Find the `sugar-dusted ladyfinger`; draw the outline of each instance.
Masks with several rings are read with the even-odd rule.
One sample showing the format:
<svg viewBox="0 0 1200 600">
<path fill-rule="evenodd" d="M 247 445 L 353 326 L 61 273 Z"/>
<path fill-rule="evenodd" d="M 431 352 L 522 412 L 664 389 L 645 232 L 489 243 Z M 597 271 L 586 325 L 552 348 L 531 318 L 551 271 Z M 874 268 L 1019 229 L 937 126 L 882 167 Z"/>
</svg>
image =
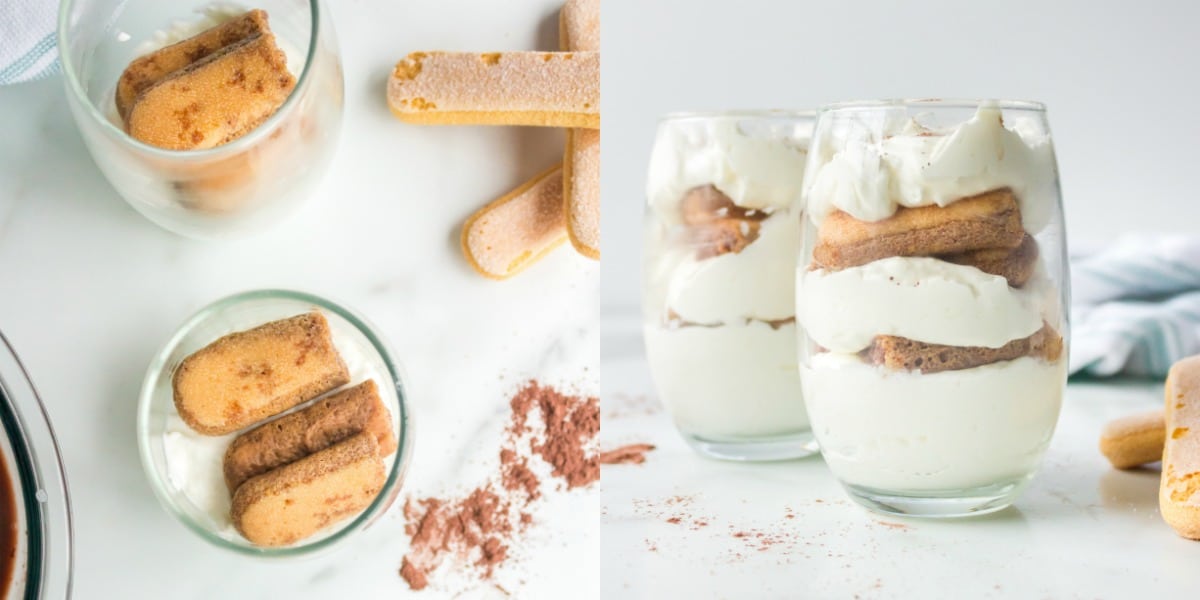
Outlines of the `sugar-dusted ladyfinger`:
<svg viewBox="0 0 1200 600">
<path fill-rule="evenodd" d="M 226 47 L 177 71 L 140 94 L 128 113 L 127 128 L 131 136 L 145 143 L 171 150 L 193 150 L 211 148 L 231 141 L 249 132 L 271 116 L 284 102 L 295 86 L 295 79 L 287 69 L 286 56 L 277 46 L 273 34 L 263 33 Z"/>
<path fill-rule="evenodd" d="M 269 31 L 267 12 L 258 9 L 254 9 L 191 37 L 135 59 L 129 64 L 119 79 L 115 95 L 116 106 L 122 119 L 126 119 L 139 94 L 173 73 L 222 50 L 229 46 Z"/>
<path fill-rule="evenodd" d="M 1165 419 L 1163 410 L 1157 409 L 1152 411 L 1119 418 L 1106 424 L 1100 436 L 1099 447 L 1102 453 L 1116 469 L 1127 469 L 1162 460 L 1165 441 Z"/>
<path fill-rule="evenodd" d="M 398 63 L 388 81 L 387 94 L 390 109 L 400 120 L 420 124 L 532 125 L 537 126 L 599 128 L 600 60 L 598 52 L 522 52 L 489 53 L 447 52 L 415 52 Z"/>
<path fill-rule="evenodd" d="M 549 253 L 567 240 L 564 217 L 562 188 L 563 182 L 561 166 L 556 165 L 502 197 L 490 203 L 471 216 L 462 227 L 461 244 L 465 256 L 473 268 L 483 276 L 495 279 L 505 279 L 514 275 Z"/>
<path fill-rule="evenodd" d="M 567 131 L 567 142 L 563 170 L 563 191 L 567 230 L 572 244 L 580 254 L 593 259 L 600 259 L 600 224 L 601 218 L 600 195 L 600 130 L 575 128 Z"/>
<path fill-rule="evenodd" d="M 237 488 L 232 500 L 231 517 L 236 529 L 249 541 L 260 546 L 281 546 L 293 544 L 319 531 L 326 526 L 363 511 L 379 493 L 386 479 L 386 473 L 375 436 L 369 433 L 361 433 L 351 438 L 299 460 L 248 480 Z"/>
<path fill-rule="evenodd" d="M 600 134 L 598 130 L 572 129 L 568 133 L 563 165 L 564 185 L 563 189 L 568 231 L 571 242 L 579 253 L 590 258 L 600 259 Z M 565 51 L 600 51 L 600 0 L 566 0 L 560 12 L 560 48 Z"/>
<path fill-rule="evenodd" d="M 1165 384 L 1165 436 L 1159 497 L 1160 511 L 1163 519 L 1185 538 L 1200 539 L 1200 355 L 1184 359 L 1174 364 L 1170 370 Z"/>
<path fill-rule="evenodd" d="M 566 0 L 560 12 L 559 28 L 560 42 L 560 49 L 567 51 L 599 51 L 601 42 L 600 31 L 600 0 Z"/>
<path fill-rule="evenodd" d="M 374 380 L 368 381 L 318 401 L 310 406 L 261 425 L 237 437 L 227 449 L 224 459 L 224 477 L 231 494 L 246 480 L 312 454 L 359 433 L 368 432 L 375 436 L 382 457 L 396 451 L 397 442 L 393 432 L 389 411 L 384 405 Z"/>
<path fill-rule="evenodd" d="M 311 312 L 225 336 L 184 359 L 173 375 L 174 400 L 178 413 L 189 426 L 201 434 L 221 435 L 233 432 L 265 419 L 347 383 L 349 379 L 348 371 L 333 342 L 329 324 L 320 312 Z"/>
</svg>

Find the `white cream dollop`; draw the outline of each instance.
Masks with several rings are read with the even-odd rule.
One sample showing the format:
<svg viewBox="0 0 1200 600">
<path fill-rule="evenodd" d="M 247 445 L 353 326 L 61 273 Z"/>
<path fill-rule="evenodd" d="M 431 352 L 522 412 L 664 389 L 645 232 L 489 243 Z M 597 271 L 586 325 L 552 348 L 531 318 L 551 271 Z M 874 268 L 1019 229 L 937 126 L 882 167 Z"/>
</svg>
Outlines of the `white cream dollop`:
<svg viewBox="0 0 1200 600">
<path fill-rule="evenodd" d="M 1042 327 L 1040 281 L 1032 281 L 1023 289 L 1009 288 L 1006 278 L 989 274 L 970 266 L 948 263 L 935 258 L 893 257 L 839 271 L 800 271 L 797 275 L 797 318 L 814 342 L 831 352 L 853 353 L 866 349 L 877 335 L 891 335 L 934 344 L 997 348 L 1010 341 L 1030 336 Z"/>
<path fill-rule="evenodd" d="M 995 188 L 1010 187 L 1018 198 L 1026 231 L 1036 234 L 1046 226 L 1057 203 L 1057 168 L 1049 135 L 1033 123 L 1020 121 L 1007 129 L 1000 108 L 982 104 L 973 117 L 952 130 L 941 132 L 927 129 L 912 118 L 899 127 L 893 121 L 845 120 L 819 134 L 822 147 L 829 150 L 815 160 L 813 175 L 804 192 L 810 217 L 818 226 L 833 210 L 841 210 L 862 221 L 879 221 L 892 215 L 899 207 L 942 206 Z"/>
<path fill-rule="evenodd" d="M 782 122 L 780 126 L 789 128 L 775 135 L 741 131 L 737 115 L 719 118 L 667 120 L 660 124 L 656 143 L 651 156 L 647 184 L 647 199 L 657 217 L 670 226 L 680 222 L 679 204 L 687 191 L 698 186 L 713 185 L 739 206 L 755 209 L 787 209 L 799 203 L 807 154 L 808 131 L 798 131 L 796 125 Z"/>
<path fill-rule="evenodd" d="M 729 253 L 699 261 L 693 260 L 691 248 L 683 260 L 667 275 L 667 305 L 683 319 L 692 323 L 713 324 L 738 322 L 745 319 L 776 320 L 792 317 L 795 313 L 795 264 L 799 243 L 799 217 L 780 213 L 761 222 L 758 238 L 738 253 Z"/>
</svg>

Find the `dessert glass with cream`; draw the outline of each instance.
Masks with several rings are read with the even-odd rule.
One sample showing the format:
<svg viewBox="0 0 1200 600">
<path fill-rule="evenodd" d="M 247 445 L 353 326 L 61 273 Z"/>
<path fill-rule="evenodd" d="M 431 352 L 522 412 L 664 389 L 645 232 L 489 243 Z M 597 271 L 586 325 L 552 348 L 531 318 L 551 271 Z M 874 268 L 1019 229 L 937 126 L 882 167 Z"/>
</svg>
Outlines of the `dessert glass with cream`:
<svg viewBox="0 0 1200 600">
<path fill-rule="evenodd" d="M 144 469 L 161 504 L 183 524 L 212 544 L 241 553 L 265 557 L 292 557 L 324 552 L 372 524 L 390 507 L 399 492 L 411 454 L 412 432 L 402 369 L 379 334 L 363 317 L 339 304 L 311 294 L 284 290 L 258 290 L 227 297 L 202 309 L 182 325 L 151 362 L 141 390 L 138 412 L 139 448 Z M 315 534 L 285 546 L 256 545 L 238 532 L 231 511 L 236 496 L 228 485 L 227 454 L 232 443 L 242 435 L 267 423 L 278 423 L 281 417 L 275 414 L 229 434 L 207 435 L 198 432 L 181 416 L 175 401 L 173 378 L 184 359 L 226 335 L 285 318 L 316 312 L 327 320 L 330 337 L 345 366 L 351 385 L 372 381 L 387 412 L 397 449 L 382 459 L 386 478 L 380 491 L 364 509 L 340 516 Z M 333 390 L 314 402 L 304 403 L 279 414 L 291 416 L 344 390 Z"/>
<path fill-rule="evenodd" d="M 921 516 L 958 516 L 987 513 L 1009 506 L 1032 477 L 1055 430 L 1067 376 L 1068 286 L 1064 225 L 1056 162 L 1044 106 L 1028 101 L 930 101 L 854 102 L 826 107 L 818 114 L 804 186 L 806 213 L 802 250 L 797 273 L 797 314 L 803 333 L 799 359 L 806 406 L 827 464 L 853 499 L 878 511 Z"/>
<path fill-rule="evenodd" d="M 262 230 L 290 215 L 309 195 L 331 159 L 341 125 L 343 105 L 343 79 L 336 37 L 325 5 L 322 1 L 259 0 L 249 5 L 195 2 L 152 2 L 148 0 L 65 0 L 60 7 L 58 40 L 69 106 L 96 165 L 123 198 L 146 217 L 171 231 L 197 238 L 226 238 Z M 147 112 L 146 127 L 135 128 L 126 104 L 133 96 L 117 85 L 134 60 L 187 40 L 253 10 L 262 10 L 270 28 L 258 41 L 283 55 L 271 65 L 294 86 L 276 99 L 271 111 L 245 115 L 246 125 L 220 143 L 192 144 L 202 130 L 218 129 L 254 104 L 246 100 L 276 80 L 253 60 L 262 56 L 244 48 L 248 69 L 228 67 L 229 79 L 222 79 L 212 65 L 222 52 L 194 59 L 199 54 L 185 49 L 175 53 L 191 62 L 163 76 L 137 96 L 139 103 L 154 94 L 156 113 Z M 176 110 L 185 93 L 209 94 L 189 107 L 223 113 L 214 118 L 193 118 Z M 177 77 L 200 74 L 199 66 L 210 68 L 206 86 Z M 190 128 L 186 136 L 166 130 L 173 126 Z M 242 94 L 226 98 L 222 93 Z"/>
<path fill-rule="evenodd" d="M 648 174 L 643 281 L 644 333 L 648 360 L 660 398 L 688 443 L 702 455 L 733 460 L 775 460 L 809 455 L 815 451 L 803 405 L 797 370 L 794 283 L 794 265 L 799 246 L 801 188 L 813 113 L 764 111 L 668 115 L 659 125 Z"/>
</svg>

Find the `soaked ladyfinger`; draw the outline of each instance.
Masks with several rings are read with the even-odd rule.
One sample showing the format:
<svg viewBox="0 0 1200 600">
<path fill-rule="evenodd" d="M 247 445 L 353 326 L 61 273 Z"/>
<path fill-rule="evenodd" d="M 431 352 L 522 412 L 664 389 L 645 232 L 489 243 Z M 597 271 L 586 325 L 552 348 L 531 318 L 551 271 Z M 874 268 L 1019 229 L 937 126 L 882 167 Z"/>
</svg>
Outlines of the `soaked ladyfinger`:
<svg viewBox="0 0 1200 600">
<path fill-rule="evenodd" d="M 204 435 L 221 435 L 233 432 L 277 414 L 347 383 L 349 379 L 348 370 L 333 343 L 329 324 L 319 312 L 311 312 L 225 336 L 184 359 L 173 375 L 174 402 L 181 417 L 191 428 Z"/>
<path fill-rule="evenodd" d="M 237 489 L 232 500 L 231 517 L 236 529 L 249 541 L 260 546 L 283 546 L 292 544 L 310 536 L 326 526 L 362 511 L 378 494 L 386 481 L 386 472 L 374 434 L 362 433 L 300 460 L 248 480 Z"/>
<path fill-rule="evenodd" d="M 375 436 L 382 457 L 389 455 L 398 448 L 389 411 L 384 405 L 374 380 L 368 381 L 330 396 L 302 409 L 263 424 L 238 436 L 227 449 L 223 465 L 226 484 L 231 493 L 248 479 L 310 455 L 359 433 L 368 432 Z"/>
<path fill-rule="evenodd" d="M 233 45 L 269 31 L 267 12 L 255 9 L 218 25 L 189 38 L 134 59 L 125 70 L 119 80 L 115 95 L 116 106 L 122 119 L 126 119 L 139 94 L 175 72 Z"/>
<path fill-rule="evenodd" d="M 268 32 L 234 44 L 176 71 L 140 94 L 129 111 L 126 125 L 129 135 L 145 143 L 170 150 L 194 150 L 212 148 L 229 142 L 249 132 L 271 116 L 286 100 L 295 86 L 296 80 L 287 69 L 286 55 L 276 45 L 274 36 Z"/>
</svg>

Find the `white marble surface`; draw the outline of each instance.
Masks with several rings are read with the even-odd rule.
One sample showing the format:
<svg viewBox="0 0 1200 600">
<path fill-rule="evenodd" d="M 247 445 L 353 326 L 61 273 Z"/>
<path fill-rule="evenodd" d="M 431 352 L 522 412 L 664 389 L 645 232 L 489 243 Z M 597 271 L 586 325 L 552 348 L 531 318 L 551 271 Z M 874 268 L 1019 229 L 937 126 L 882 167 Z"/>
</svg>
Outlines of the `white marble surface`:
<svg viewBox="0 0 1200 600">
<path fill-rule="evenodd" d="M 1096 448 L 1099 429 L 1110 418 L 1160 405 L 1162 385 L 1153 381 L 1070 384 L 1056 435 L 1041 472 L 1015 506 L 990 516 L 954 522 L 935 522 L 879 516 L 848 500 L 819 458 L 768 464 L 736 464 L 699 458 L 680 439 L 655 398 L 648 369 L 641 355 L 637 316 L 603 319 L 602 448 L 641 442 L 657 444 L 643 465 L 605 467 L 602 474 L 603 552 L 602 592 L 605 597 L 654 598 L 1145 598 L 1189 595 L 1197 582 L 1195 564 L 1200 546 L 1176 536 L 1157 514 L 1157 470 L 1122 472 L 1111 469 Z"/>
<path fill-rule="evenodd" d="M 384 103 L 384 81 L 396 59 L 420 49 L 500 50 L 557 48 L 557 4 L 554 0 L 377 2 L 338 0 L 332 8 L 343 51 L 346 83 L 345 125 L 335 162 L 312 202 L 292 220 L 254 239 L 221 244 L 187 241 L 155 227 L 122 202 L 94 167 L 68 114 L 59 78 L 0 90 L 0 299 L 0 325 L 30 370 L 53 420 L 65 460 L 75 515 L 75 596 L 81 598 L 370 598 L 406 596 L 407 588 L 396 573 L 406 545 L 398 508 L 333 555 L 300 562 L 262 563 L 207 545 L 161 510 L 141 470 L 134 435 L 137 392 L 149 359 L 185 317 L 216 298 L 250 288 L 291 287 L 326 295 L 355 307 L 381 328 L 407 367 L 417 430 L 416 450 L 404 493 L 425 495 L 464 490 L 494 468 L 509 393 L 528 376 L 596 388 L 599 349 L 595 326 L 598 268 L 564 248 L 511 282 L 486 282 L 467 268 L 457 248 L 459 225 L 474 209 L 544 169 L 561 155 L 561 132 L 511 128 L 421 128 L 394 121 Z M 586 597 L 598 590 L 599 530 L 597 492 L 547 492 L 534 527 L 496 581 L 522 597 Z M 451 587 L 423 592 L 419 597 L 451 597 L 463 589 Z M 494 587 L 469 588 L 466 597 L 498 595 Z"/>
</svg>

